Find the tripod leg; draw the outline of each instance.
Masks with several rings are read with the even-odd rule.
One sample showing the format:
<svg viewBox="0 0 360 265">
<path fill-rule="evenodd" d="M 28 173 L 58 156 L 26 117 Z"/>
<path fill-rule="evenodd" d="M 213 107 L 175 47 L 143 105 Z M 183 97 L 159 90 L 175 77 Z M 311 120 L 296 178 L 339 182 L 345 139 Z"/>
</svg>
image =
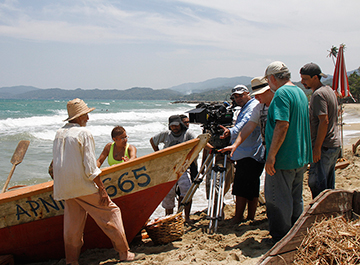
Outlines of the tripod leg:
<svg viewBox="0 0 360 265">
<path fill-rule="evenodd" d="M 216 161 L 216 157 L 214 153 L 212 161 L 212 167 L 210 183 L 209 199 L 208 204 L 208 212 L 207 214 L 210 219 L 209 224 L 209 233 L 212 233 L 213 231 L 213 227 L 214 209 L 214 205 L 216 193 L 216 179 L 217 175 L 214 170 L 215 165 Z"/>
<path fill-rule="evenodd" d="M 224 160 L 222 176 L 221 183 L 220 203 L 220 217 L 222 217 L 223 211 L 224 199 L 225 193 L 225 183 L 227 167 L 227 156 L 225 153 L 224 158 Z"/>
<path fill-rule="evenodd" d="M 224 197 L 225 182 L 226 168 L 226 154 L 225 154 L 223 167 L 220 170 L 219 189 L 218 193 L 216 215 L 214 231 L 217 232 L 218 222 L 219 220 L 222 216 L 223 207 Z"/>
<path fill-rule="evenodd" d="M 198 188 L 204 177 L 210 169 L 211 157 L 210 153 L 201 167 L 195 179 L 191 185 L 191 186 L 185 195 L 182 201 L 178 210 L 178 213 L 183 211 L 185 207 L 186 204 L 190 202 L 193 196 Z M 200 177 L 200 173 L 204 170 L 205 166 L 207 166 L 207 168 L 205 172 L 202 177 Z"/>
</svg>

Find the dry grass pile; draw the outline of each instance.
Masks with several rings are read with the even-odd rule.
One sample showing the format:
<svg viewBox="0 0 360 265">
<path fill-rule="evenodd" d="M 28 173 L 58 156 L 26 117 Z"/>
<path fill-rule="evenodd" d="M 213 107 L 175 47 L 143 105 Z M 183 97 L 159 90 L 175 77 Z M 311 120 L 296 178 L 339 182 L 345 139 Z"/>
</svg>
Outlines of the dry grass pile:
<svg viewBox="0 0 360 265">
<path fill-rule="evenodd" d="M 360 221 L 346 221 L 346 219 L 341 216 L 332 218 L 324 219 L 319 222 L 315 222 L 312 227 L 308 229 L 308 232 L 298 249 L 297 255 L 295 257 L 294 264 L 360 264 Z"/>
</svg>

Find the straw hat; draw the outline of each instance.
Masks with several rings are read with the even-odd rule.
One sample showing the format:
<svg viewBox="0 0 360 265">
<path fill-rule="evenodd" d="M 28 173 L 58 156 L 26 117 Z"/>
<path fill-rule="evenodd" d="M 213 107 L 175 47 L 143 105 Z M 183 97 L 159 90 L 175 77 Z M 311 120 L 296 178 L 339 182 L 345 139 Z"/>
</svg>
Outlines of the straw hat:
<svg viewBox="0 0 360 265">
<path fill-rule="evenodd" d="M 251 96 L 253 96 L 264 93 L 265 92 L 270 88 L 265 78 L 261 77 L 256 77 L 251 80 L 252 93 L 251 91 L 250 97 Z"/>
<path fill-rule="evenodd" d="M 89 108 L 84 101 L 78 98 L 77 98 L 67 102 L 67 110 L 69 117 L 65 120 L 63 121 L 70 121 L 74 119 L 90 112 L 94 110 L 96 108 Z"/>
</svg>

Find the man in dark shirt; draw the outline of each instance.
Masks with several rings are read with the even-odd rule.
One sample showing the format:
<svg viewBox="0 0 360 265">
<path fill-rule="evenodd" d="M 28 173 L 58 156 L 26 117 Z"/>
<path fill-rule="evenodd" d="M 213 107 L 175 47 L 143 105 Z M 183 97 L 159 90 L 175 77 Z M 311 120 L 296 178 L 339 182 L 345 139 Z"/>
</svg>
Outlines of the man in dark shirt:
<svg viewBox="0 0 360 265">
<path fill-rule="evenodd" d="M 313 163 L 310 164 L 309 177 L 308 183 L 312 193 L 312 197 L 314 198 L 322 191 L 326 189 L 335 189 L 335 166 L 340 150 L 340 142 L 338 128 L 337 124 L 338 120 L 338 105 L 336 96 L 333 90 L 328 86 L 324 86 L 320 81 L 322 76 L 327 77 L 321 71 L 319 66 L 313 63 L 309 63 L 300 68 L 301 82 L 305 88 L 310 89 L 313 91 L 310 102 L 310 107 L 309 111 L 310 117 L 310 124 L 313 154 Z"/>
</svg>

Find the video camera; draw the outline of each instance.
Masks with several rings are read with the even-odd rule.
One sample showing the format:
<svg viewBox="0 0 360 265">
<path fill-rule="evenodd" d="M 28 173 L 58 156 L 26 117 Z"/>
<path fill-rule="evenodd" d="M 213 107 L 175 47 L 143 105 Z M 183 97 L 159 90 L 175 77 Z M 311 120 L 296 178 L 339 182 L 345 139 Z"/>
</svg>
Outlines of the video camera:
<svg viewBox="0 0 360 265">
<path fill-rule="evenodd" d="M 210 133 L 211 137 L 209 143 L 216 148 L 222 148 L 228 145 L 230 140 L 230 137 L 223 139 L 218 138 L 223 134 L 223 130 L 218 125 L 228 126 L 232 125 L 233 113 L 233 109 L 227 101 L 222 104 L 199 103 L 196 108 L 186 112 L 189 113 L 189 119 L 190 123 L 202 124 L 204 134 L 205 133 Z"/>
</svg>

